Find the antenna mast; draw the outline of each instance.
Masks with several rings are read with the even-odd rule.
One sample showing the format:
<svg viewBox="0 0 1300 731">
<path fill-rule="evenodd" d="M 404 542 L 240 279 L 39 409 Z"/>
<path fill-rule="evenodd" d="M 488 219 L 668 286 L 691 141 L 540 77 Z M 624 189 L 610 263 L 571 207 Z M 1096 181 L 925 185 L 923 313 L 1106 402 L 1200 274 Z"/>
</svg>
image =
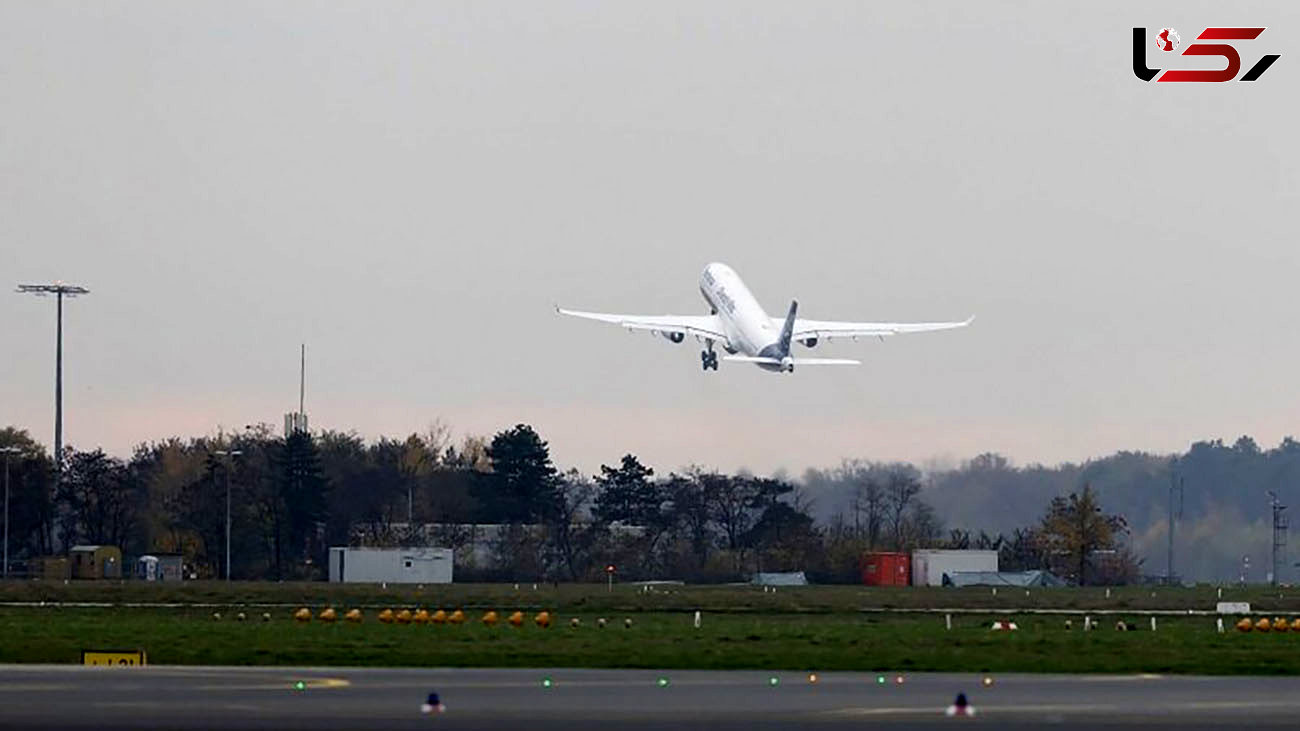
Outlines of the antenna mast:
<svg viewBox="0 0 1300 731">
<path fill-rule="evenodd" d="M 300 345 L 300 393 L 299 408 L 296 412 L 292 412 L 284 414 L 285 426 L 285 434 L 286 438 L 296 433 L 309 431 L 307 415 L 305 411 L 305 343 Z"/>
<path fill-rule="evenodd" d="M 1266 491 L 1269 497 L 1272 514 L 1273 535 L 1272 540 L 1272 560 L 1271 585 L 1275 586 L 1279 583 L 1281 566 L 1285 559 L 1285 554 L 1288 524 L 1287 517 L 1284 513 L 1286 506 L 1281 504 L 1277 495 L 1272 491 Z"/>
</svg>

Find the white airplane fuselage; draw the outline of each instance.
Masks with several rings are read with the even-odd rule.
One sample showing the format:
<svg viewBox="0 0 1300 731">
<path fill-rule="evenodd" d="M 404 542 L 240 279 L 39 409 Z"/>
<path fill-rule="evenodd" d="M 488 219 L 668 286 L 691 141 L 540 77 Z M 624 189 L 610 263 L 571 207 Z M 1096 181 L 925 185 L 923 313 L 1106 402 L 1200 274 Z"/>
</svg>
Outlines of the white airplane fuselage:
<svg viewBox="0 0 1300 731">
<path fill-rule="evenodd" d="M 721 320 L 728 341 L 722 345 L 728 352 L 757 357 L 776 355 L 780 352 L 779 341 L 780 334 L 773 322 L 735 271 L 727 265 L 720 263 L 710 263 L 701 273 L 699 285 L 702 296 Z M 786 366 L 771 364 L 757 364 L 763 369 L 773 371 L 787 370 Z"/>
</svg>

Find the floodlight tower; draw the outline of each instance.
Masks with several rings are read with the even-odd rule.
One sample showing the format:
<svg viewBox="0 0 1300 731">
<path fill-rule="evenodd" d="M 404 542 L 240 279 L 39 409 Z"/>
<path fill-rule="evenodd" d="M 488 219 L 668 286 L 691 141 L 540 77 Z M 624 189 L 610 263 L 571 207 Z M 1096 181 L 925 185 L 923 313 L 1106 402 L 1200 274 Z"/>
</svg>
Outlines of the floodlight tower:
<svg viewBox="0 0 1300 731">
<path fill-rule="evenodd" d="M 71 298 L 90 293 L 86 288 L 61 282 L 57 282 L 50 284 L 20 284 L 16 290 L 20 293 L 33 294 L 37 296 L 55 295 L 57 302 L 56 335 L 55 431 L 54 444 L 55 482 L 56 490 L 61 479 L 62 463 L 62 325 L 63 301 L 65 297 Z"/>
<path fill-rule="evenodd" d="M 213 454 L 219 456 L 226 457 L 226 489 L 225 512 L 225 578 L 228 583 L 231 579 L 231 474 L 233 470 L 234 458 L 242 454 L 242 450 L 236 449 L 226 449 L 222 450 L 214 450 Z"/>
</svg>

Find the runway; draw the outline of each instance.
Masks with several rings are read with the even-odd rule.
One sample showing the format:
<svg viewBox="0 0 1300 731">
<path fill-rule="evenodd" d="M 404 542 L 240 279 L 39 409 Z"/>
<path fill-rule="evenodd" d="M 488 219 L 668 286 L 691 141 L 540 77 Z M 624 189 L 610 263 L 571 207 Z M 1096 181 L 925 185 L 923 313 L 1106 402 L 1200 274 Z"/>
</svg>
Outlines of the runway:
<svg viewBox="0 0 1300 731">
<path fill-rule="evenodd" d="M 953 674 L 879 675 L 872 673 L 797 673 L 617 670 L 368 669 L 216 668 L 180 667 L 115 668 L 0 665 L 0 728 L 192 729 L 321 729 L 436 728 L 447 729 L 739 729 L 854 728 L 939 729 L 966 722 L 1001 728 L 1037 728 L 1046 725 L 1081 728 L 1133 728 L 1149 726 L 1184 729 L 1236 726 L 1295 726 L 1300 713 L 1300 679 L 1275 677 L 1085 676 L 1021 675 L 992 676 L 989 686 L 979 675 Z M 966 692 L 979 713 L 975 719 L 945 719 L 943 710 L 960 690 Z M 431 690 L 436 690 L 447 709 L 439 715 L 422 715 L 419 707 Z"/>
</svg>

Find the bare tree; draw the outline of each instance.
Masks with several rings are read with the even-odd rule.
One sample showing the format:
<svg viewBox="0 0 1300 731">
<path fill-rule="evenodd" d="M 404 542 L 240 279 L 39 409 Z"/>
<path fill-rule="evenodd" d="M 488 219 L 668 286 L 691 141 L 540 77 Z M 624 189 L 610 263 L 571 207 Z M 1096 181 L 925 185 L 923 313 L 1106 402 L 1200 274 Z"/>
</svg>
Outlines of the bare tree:
<svg viewBox="0 0 1300 731">
<path fill-rule="evenodd" d="M 599 533 L 589 518 L 588 512 L 595 490 L 593 483 L 575 470 L 570 470 L 559 481 L 556 493 L 556 506 L 548 512 L 547 527 L 548 544 L 553 558 L 552 564 L 563 571 L 571 581 L 582 577 L 590 558 L 590 549 Z"/>
<path fill-rule="evenodd" d="M 879 477 L 880 467 L 860 460 L 844 460 L 836 471 L 838 479 L 852 486 L 852 495 L 851 508 L 853 513 L 855 538 L 860 540 L 865 539 L 867 546 L 873 548 L 879 544 L 881 531 L 885 517 L 885 490 Z"/>
<path fill-rule="evenodd" d="M 884 495 L 891 532 L 891 537 L 895 550 L 903 550 L 906 546 L 908 538 L 906 529 L 909 510 L 921 489 L 921 483 L 912 470 L 896 469 L 888 476 L 884 491 Z"/>
</svg>

